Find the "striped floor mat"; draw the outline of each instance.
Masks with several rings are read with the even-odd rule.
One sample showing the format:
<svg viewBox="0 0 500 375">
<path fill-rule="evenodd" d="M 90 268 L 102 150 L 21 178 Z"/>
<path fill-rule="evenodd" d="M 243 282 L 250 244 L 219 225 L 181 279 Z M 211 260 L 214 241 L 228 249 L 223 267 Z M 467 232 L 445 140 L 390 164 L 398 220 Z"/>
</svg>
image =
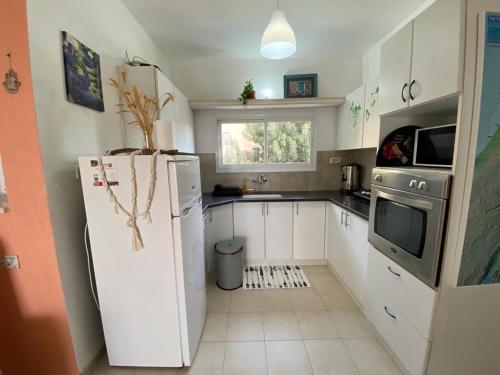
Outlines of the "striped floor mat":
<svg viewBox="0 0 500 375">
<path fill-rule="evenodd" d="M 295 265 L 275 265 L 271 266 L 257 265 L 245 267 L 243 271 L 243 289 L 260 289 L 283 288 L 299 288 L 310 287 L 310 284 L 301 266 Z"/>
</svg>

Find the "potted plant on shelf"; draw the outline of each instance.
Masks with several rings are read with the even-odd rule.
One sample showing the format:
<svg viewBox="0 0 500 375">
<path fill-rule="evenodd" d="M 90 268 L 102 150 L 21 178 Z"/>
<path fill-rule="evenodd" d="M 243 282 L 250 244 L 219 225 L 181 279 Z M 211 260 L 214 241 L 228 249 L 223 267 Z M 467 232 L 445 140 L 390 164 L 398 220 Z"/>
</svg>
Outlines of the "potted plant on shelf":
<svg viewBox="0 0 500 375">
<path fill-rule="evenodd" d="M 245 82 L 245 84 L 243 90 L 238 99 L 241 102 L 245 105 L 246 105 L 248 100 L 251 99 L 256 99 L 255 92 L 252 81 L 253 80 L 249 80 Z"/>
<path fill-rule="evenodd" d="M 148 96 L 144 94 L 135 86 L 128 87 L 127 82 L 127 71 L 125 67 L 121 67 L 118 81 L 112 78 L 108 81 L 117 91 L 122 102 L 116 105 L 119 109 L 117 113 L 130 113 L 133 119 L 127 125 L 138 126 L 143 135 L 144 139 L 144 149 L 154 150 L 153 136 L 154 124 L 159 118 L 161 110 L 170 102 L 174 99 L 172 94 L 167 92 L 160 98 Z"/>
</svg>

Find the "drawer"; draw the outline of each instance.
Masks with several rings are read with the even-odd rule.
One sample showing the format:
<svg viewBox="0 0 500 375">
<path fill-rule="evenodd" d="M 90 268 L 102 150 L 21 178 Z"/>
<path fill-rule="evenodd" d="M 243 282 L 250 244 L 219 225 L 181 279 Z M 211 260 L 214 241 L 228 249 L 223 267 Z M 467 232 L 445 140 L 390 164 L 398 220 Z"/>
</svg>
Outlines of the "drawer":
<svg viewBox="0 0 500 375">
<path fill-rule="evenodd" d="M 425 373 L 426 368 L 430 343 L 422 337 L 419 333 L 399 311 L 380 293 L 372 285 L 368 285 L 365 299 L 365 312 L 367 316 L 382 337 L 411 375 L 421 375 Z"/>
<path fill-rule="evenodd" d="M 407 271 L 371 246 L 369 246 L 368 273 L 367 277 L 368 283 L 378 289 L 409 321 L 420 333 L 427 340 L 431 341 L 431 329 L 434 306 L 436 298 L 436 292 Z"/>
</svg>

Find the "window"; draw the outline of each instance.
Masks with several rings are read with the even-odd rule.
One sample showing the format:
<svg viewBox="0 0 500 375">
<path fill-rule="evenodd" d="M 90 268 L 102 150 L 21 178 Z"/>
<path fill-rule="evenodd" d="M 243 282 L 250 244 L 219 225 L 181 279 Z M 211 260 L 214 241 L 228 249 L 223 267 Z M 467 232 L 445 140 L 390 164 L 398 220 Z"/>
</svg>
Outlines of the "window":
<svg viewBox="0 0 500 375">
<path fill-rule="evenodd" d="M 313 148 L 312 125 L 311 119 L 271 119 L 267 120 L 260 119 L 256 120 L 243 120 L 235 121 L 227 120 L 219 121 L 219 147 L 217 172 L 278 171 L 296 171 L 315 170 L 315 156 Z"/>
</svg>

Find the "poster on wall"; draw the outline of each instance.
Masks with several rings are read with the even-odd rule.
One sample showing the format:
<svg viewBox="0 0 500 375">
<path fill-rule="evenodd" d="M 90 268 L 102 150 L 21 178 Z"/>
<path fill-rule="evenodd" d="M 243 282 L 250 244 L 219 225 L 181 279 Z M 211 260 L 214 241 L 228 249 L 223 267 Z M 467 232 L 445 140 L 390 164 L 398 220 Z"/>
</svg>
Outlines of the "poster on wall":
<svg viewBox="0 0 500 375">
<path fill-rule="evenodd" d="M 500 146 L 500 13 L 492 13 L 488 12 L 485 17 L 484 42 L 484 57 L 479 124 L 469 209 L 465 235 L 463 253 L 460 268 L 458 286 L 500 283 Z"/>
<path fill-rule="evenodd" d="M 100 58 L 98 54 L 67 32 L 63 30 L 62 35 L 62 42 L 64 63 L 66 90 L 68 101 L 102 112 L 104 111 L 104 104 L 101 77 Z"/>
</svg>

